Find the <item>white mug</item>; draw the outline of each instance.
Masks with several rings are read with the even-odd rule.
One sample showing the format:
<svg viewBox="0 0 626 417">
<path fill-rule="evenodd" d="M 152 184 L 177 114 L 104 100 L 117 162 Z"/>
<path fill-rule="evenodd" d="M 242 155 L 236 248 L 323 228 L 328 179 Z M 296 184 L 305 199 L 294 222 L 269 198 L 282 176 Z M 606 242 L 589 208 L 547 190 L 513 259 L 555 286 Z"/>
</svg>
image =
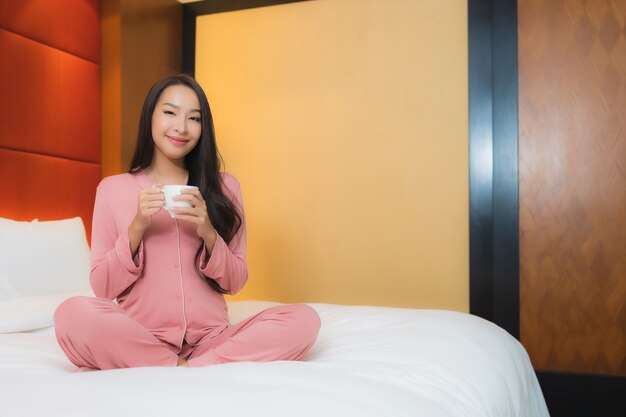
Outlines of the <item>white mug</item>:
<svg viewBox="0 0 626 417">
<path fill-rule="evenodd" d="M 171 211 L 172 208 L 179 207 L 190 207 L 192 206 L 189 202 L 185 201 L 178 201 L 171 199 L 174 197 L 181 194 L 183 190 L 187 189 L 194 190 L 198 190 L 198 187 L 194 186 L 186 185 L 166 185 L 161 188 L 165 198 L 165 208 L 169 213 L 172 218 L 175 218 L 175 213 Z"/>
</svg>

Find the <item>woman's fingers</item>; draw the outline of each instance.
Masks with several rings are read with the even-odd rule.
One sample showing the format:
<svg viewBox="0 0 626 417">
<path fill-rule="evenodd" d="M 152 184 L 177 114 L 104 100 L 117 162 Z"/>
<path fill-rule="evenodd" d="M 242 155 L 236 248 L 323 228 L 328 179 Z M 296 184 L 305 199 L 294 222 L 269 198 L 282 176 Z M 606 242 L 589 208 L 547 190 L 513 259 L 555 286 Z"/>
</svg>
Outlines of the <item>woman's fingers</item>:
<svg viewBox="0 0 626 417">
<path fill-rule="evenodd" d="M 200 202 L 204 202 L 203 196 L 201 194 L 198 190 L 192 189 L 183 189 L 179 195 L 178 197 L 189 200 L 196 200 Z"/>
<path fill-rule="evenodd" d="M 183 190 L 181 194 L 175 197 L 174 200 L 181 201 L 185 201 L 190 203 L 193 207 L 176 207 L 171 209 L 177 219 L 188 221 L 196 225 L 196 231 L 199 237 L 207 242 L 213 235 L 213 239 L 216 234 L 215 230 L 209 218 L 206 203 L 201 193 L 197 190 Z"/>
<path fill-rule="evenodd" d="M 148 188 L 141 191 L 141 196 L 140 198 L 143 202 L 164 201 L 164 196 L 161 190 L 161 186 L 155 186 Z"/>
<path fill-rule="evenodd" d="M 183 215 L 189 217 L 198 217 L 196 209 L 192 207 L 174 207 L 169 210 L 172 210 L 177 216 L 179 215 Z"/>
<path fill-rule="evenodd" d="M 151 187 L 143 189 L 140 193 L 139 202 L 139 211 L 142 216 L 152 216 L 162 209 L 164 205 L 164 196 L 161 190 L 161 186 L 159 184 L 155 184 Z"/>
<path fill-rule="evenodd" d="M 146 201 L 144 206 L 150 208 L 155 208 L 157 207 L 162 208 L 164 204 L 163 201 L 159 200 L 154 200 L 150 201 Z"/>
</svg>

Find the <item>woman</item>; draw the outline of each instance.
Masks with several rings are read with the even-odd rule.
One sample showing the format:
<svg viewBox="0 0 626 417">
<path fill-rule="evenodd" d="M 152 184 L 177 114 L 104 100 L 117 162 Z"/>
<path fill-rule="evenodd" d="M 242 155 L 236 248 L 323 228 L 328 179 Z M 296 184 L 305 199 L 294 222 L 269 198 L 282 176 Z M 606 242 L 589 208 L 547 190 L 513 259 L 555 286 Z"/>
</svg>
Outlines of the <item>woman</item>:
<svg viewBox="0 0 626 417">
<path fill-rule="evenodd" d="M 190 76 L 180 75 L 161 79 L 149 91 L 142 110 L 137 145 L 129 173 L 109 177 L 102 180 L 97 189 L 93 220 L 90 281 L 96 297 L 74 297 L 61 304 L 54 314 L 57 339 L 70 361 L 81 368 L 106 369 L 145 366 L 199 366 L 236 361 L 299 360 L 310 349 L 319 331 L 320 321 L 316 311 L 305 305 L 288 305 L 272 307 L 236 325 L 229 323 L 224 293 L 234 294 L 242 289 L 247 280 L 246 245 L 246 226 L 239 183 L 232 175 L 220 172 L 219 154 L 216 146 L 212 118 L 207 98 L 199 84 Z M 190 203 L 191 207 L 172 208 L 174 219 L 164 209 L 164 198 L 160 187 L 170 184 L 192 184 L 198 188 L 185 190 L 176 199 Z"/>
</svg>

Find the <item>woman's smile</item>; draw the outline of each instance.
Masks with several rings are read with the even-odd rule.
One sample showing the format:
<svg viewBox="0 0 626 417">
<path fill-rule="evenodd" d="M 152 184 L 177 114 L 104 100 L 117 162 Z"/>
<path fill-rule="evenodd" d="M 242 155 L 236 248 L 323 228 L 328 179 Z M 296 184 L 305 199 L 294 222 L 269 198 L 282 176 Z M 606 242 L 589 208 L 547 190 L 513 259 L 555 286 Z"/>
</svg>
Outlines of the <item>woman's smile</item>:
<svg viewBox="0 0 626 417">
<path fill-rule="evenodd" d="M 188 140 L 180 137 L 176 137 L 167 135 L 166 136 L 174 145 L 179 146 L 183 146 L 187 144 Z"/>
</svg>

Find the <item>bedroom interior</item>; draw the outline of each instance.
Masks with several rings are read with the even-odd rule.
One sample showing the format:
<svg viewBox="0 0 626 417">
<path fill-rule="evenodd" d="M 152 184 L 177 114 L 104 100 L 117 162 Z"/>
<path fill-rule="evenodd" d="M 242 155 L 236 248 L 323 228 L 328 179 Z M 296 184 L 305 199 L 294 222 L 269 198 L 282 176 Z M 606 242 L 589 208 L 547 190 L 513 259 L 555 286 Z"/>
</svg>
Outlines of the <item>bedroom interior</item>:
<svg viewBox="0 0 626 417">
<path fill-rule="evenodd" d="M 619 1 L 451 0 L 342 2 L 338 0 L 211 0 L 183 2 L 172 0 L 70 0 L 54 2 L 0 0 L 0 49 L 6 58 L 0 65 L 0 90 L 5 98 L 0 123 L 0 174 L 6 181 L 0 205 L 0 247 L 16 256 L 2 261 L 0 289 L 0 373 L 1 401 L 17 416 L 37 415 L 39 405 L 19 406 L 34 374 L 43 376 L 35 386 L 62 397 L 61 389 L 82 384 L 75 411 L 89 409 L 90 391 L 108 387 L 118 394 L 146 382 L 135 398 L 150 402 L 162 379 L 186 386 L 227 381 L 214 393 L 231 402 L 230 414 L 287 415 L 295 411 L 268 401 L 287 397 L 311 406 L 303 415 L 411 415 L 418 411 L 439 415 L 545 415 L 544 396 L 550 415 L 626 415 L 626 294 L 624 242 L 616 225 L 624 223 L 624 156 L 623 119 L 618 110 L 626 97 L 626 7 Z M 249 224 L 250 267 L 255 278 L 241 295 L 229 298 L 232 320 L 239 320 L 271 302 L 313 303 L 328 326 L 308 363 L 246 368 L 244 363 L 186 375 L 165 370 L 118 371 L 102 376 L 75 373 L 50 345 L 38 352 L 36 343 L 52 340 L 48 312 L 68 294 L 89 291 L 78 281 L 52 272 L 47 287 L 38 283 L 47 263 L 51 272 L 71 268 L 73 278 L 88 275 L 85 253 L 89 239 L 95 187 L 102 177 L 125 171 L 131 156 L 140 106 L 147 89 L 160 76 L 181 72 L 194 74 L 208 92 L 226 168 L 241 179 Z M 45 254 L 27 268 L 28 279 L 16 285 L 9 275 L 37 251 Z M 238 386 L 262 408 L 233 404 L 241 398 L 226 389 Z M 477 346 L 467 353 L 433 354 L 456 343 Z M 174 403 L 160 400 L 150 410 L 159 416 L 173 410 Z M 520 377 L 503 391 L 500 372 Z M 395 329 L 399 348 L 380 342 Z M 275 378 L 274 393 L 260 389 L 266 378 Z M 186 410 L 197 415 L 203 403 L 194 399 Z M 46 221 L 81 218 L 86 234 L 76 233 L 76 220 Z M 370 227 L 379 239 L 363 239 L 362 229 Z M 280 259 L 271 253 L 278 246 L 291 255 Z M 425 377 L 442 377 L 441 385 L 429 386 Z M 293 230 L 309 215 L 304 233 Z M 450 386 L 448 396 L 429 392 Z M 138 412 L 130 397 L 119 401 Z M 385 219 L 390 200 L 396 208 Z M 584 179 L 576 171 L 588 165 Z"/>
</svg>

